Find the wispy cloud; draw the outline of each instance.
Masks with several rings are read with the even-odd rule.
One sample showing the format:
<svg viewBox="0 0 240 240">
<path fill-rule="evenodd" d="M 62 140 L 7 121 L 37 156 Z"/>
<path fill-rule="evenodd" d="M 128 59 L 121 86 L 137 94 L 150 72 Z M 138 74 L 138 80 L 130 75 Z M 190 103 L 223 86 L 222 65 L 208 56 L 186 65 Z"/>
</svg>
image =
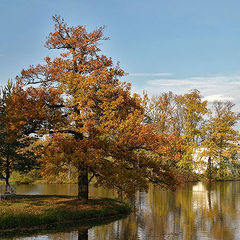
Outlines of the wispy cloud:
<svg viewBox="0 0 240 240">
<path fill-rule="evenodd" d="M 223 101 L 232 101 L 236 104 L 236 108 L 240 109 L 240 75 L 222 75 L 202 76 L 198 76 L 182 78 L 171 77 L 171 75 L 168 76 L 159 76 L 155 79 L 150 79 L 146 77 L 144 83 L 140 86 L 133 86 L 133 90 L 141 94 L 143 90 L 146 90 L 150 96 L 153 95 L 157 95 L 166 92 L 171 91 L 177 94 L 183 94 L 188 92 L 192 89 L 199 89 L 204 100 L 211 102 L 218 100 Z"/>
<path fill-rule="evenodd" d="M 130 76 L 145 77 L 154 77 L 167 76 L 171 76 L 174 74 L 170 73 L 131 73 L 127 74 Z"/>
<path fill-rule="evenodd" d="M 230 83 L 233 85 L 240 85 L 240 76 L 224 76 L 218 75 L 220 76 L 215 76 L 205 77 L 207 76 L 200 77 L 202 76 L 197 77 L 181 78 L 162 78 L 158 79 L 150 80 L 147 81 L 147 84 L 157 86 L 188 86 L 194 86 L 194 85 L 198 86 L 202 86 L 207 84 L 209 87 L 217 85 L 226 83 Z"/>
<path fill-rule="evenodd" d="M 222 95 L 218 94 L 214 95 L 210 95 L 206 97 L 203 98 L 204 102 L 205 100 L 209 102 L 220 101 L 232 101 L 235 99 L 232 97 L 226 97 Z"/>
<path fill-rule="evenodd" d="M 163 79 L 159 79 L 149 80 L 148 79 L 147 84 L 154 86 L 173 86 L 171 87 L 178 86 L 187 86 L 191 87 L 197 85 L 201 85 L 205 84 L 203 82 L 199 82 L 195 80 L 191 79 L 165 79 L 161 78 Z"/>
</svg>

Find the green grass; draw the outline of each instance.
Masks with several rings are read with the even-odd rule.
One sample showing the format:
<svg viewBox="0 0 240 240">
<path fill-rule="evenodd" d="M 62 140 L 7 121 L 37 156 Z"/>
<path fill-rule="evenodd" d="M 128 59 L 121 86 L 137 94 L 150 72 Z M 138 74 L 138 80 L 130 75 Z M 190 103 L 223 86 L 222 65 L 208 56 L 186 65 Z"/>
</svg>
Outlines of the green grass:
<svg viewBox="0 0 240 240">
<path fill-rule="evenodd" d="M 118 200 L 108 199 L 90 199 L 86 205 L 81 201 L 75 198 L 67 196 L 25 196 L 17 196 L 14 200 L 0 201 L 0 235 L 8 234 L 12 232 L 23 232 L 31 230 L 31 228 L 35 230 L 47 229 L 56 226 L 54 225 L 76 223 L 81 225 L 81 221 L 85 225 L 87 221 L 92 222 L 97 222 L 105 219 L 127 214 L 130 212 L 130 206 L 127 204 Z"/>
</svg>

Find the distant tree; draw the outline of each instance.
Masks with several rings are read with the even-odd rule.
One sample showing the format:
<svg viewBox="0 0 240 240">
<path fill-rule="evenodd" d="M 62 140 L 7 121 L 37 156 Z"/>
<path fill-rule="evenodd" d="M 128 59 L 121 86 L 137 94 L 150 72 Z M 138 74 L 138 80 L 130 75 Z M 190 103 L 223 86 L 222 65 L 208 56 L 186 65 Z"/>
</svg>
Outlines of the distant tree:
<svg viewBox="0 0 240 240">
<path fill-rule="evenodd" d="M 225 102 L 217 101 L 213 103 L 211 114 L 209 119 L 204 129 L 205 133 L 205 140 L 200 144 L 203 150 L 201 155 L 208 158 L 207 169 L 207 175 L 210 180 L 213 176 L 213 166 L 218 167 L 218 172 L 221 178 L 225 175 L 228 175 L 232 164 L 240 165 L 234 160 L 234 157 L 240 149 L 239 144 L 240 136 L 238 131 L 234 128 L 237 122 L 240 118 L 240 114 L 234 112 L 232 109 L 235 105 L 229 101 Z"/>
<path fill-rule="evenodd" d="M 183 140 L 182 144 L 185 146 L 184 151 L 182 158 L 178 163 L 180 167 L 190 172 L 192 171 L 193 165 L 193 159 L 192 155 L 194 150 L 199 144 L 203 133 L 202 131 L 202 127 L 204 123 L 204 116 L 207 112 L 207 102 L 202 100 L 201 96 L 199 91 L 195 89 L 183 95 L 177 95 L 171 92 L 165 93 L 159 96 L 155 96 L 149 101 L 147 105 L 149 122 L 155 125 L 159 133 L 172 133 L 176 130 Z"/>
<path fill-rule="evenodd" d="M 176 99 L 177 95 L 173 94 L 172 92 L 168 92 L 158 96 L 153 96 L 150 100 L 149 99 L 146 107 L 147 109 L 147 114 L 149 121 L 150 122 L 156 126 L 158 132 L 161 133 L 171 133 L 175 131 L 179 131 L 179 119 L 177 119 L 177 104 Z"/>
<path fill-rule="evenodd" d="M 203 101 L 199 91 L 195 89 L 188 93 L 177 97 L 177 102 L 180 107 L 177 107 L 180 109 L 179 114 L 182 124 L 182 132 L 183 142 L 185 146 L 185 152 L 179 164 L 180 166 L 189 171 L 193 171 L 193 154 L 194 150 L 198 147 L 202 137 L 203 133 L 202 129 L 205 123 L 204 116 L 208 111 L 207 106 L 207 101 Z"/>
<path fill-rule="evenodd" d="M 9 184 L 9 179 L 12 171 L 16 170 L 22 172 L 26 172 L 30 170 L 36 162 L 32 149 L 30 146 L 33 141 L 31 137 L 26 136 L 22 130 L 17 128 L 13 127 L 15 123 L 11 119 L 12 112 L 10 110 L 11 99 L 15 90 L 14 86 L 12 81 L 8 81 L 8 84 L 4 87 L 1 88 L 0 99 L 0 177 L 5 180 L 7 187 Z"/>
<path fill-rule="evenodd" d="M 28 132 L 34 132 L 50 134 L 48 140 L 40 151 L 44 174 L 51 174 L 65 170 L 64 166 L 71 163 L 78 171 L 78 198 L 88 200 L 88 184 L 94 177 L 99 184 L 109 187 L 117 188 L 121 191 L 130 192 L 137 188 L 147 188 L 149 181 L 170 188 L 174 187 L 179 179 L 176 164 L 181 155 L 179 140 L 177 136 L 171 135 L 158 135 L 151 124 L 143 124 L 144 114 L 144 109 L 142 105 L 142 99 L 136 94 L 131 95 L 130 84 L 120 82 L 119 78 L 124 75 L 124 71 L 118 66 L 113 65 L 112 59 L 100 54 L 99 41 L 104 40 L 102 27 L 88 33 L 84 26 L 68 27 L 64 20 L 58 16 L 54 16 L 55 26 L 55 31 L 49 35 L 46 45 L 49 49 L 57 49 L 62 50 L 59 57 L 52 59 L 46 56 L 44 65 L 31 66 L 18 77 L 18 86 L 20 94 L 16 94 L 14 100 L 19 109 L 14 115 L 18 123 L 29 126 Z"/>
</svg>

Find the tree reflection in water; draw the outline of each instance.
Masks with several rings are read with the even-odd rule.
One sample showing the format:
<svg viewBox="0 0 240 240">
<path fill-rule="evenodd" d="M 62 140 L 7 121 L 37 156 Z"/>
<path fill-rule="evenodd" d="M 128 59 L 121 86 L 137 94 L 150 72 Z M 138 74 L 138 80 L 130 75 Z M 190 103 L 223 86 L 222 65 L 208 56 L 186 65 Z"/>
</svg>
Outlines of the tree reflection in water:
<svg viewBox="0 0 240 240">
<path fill-rule="evenodd" d="M 165 239 L 178 240 L 182 239 L 186 240 L 201 239 L 208 239 L 227 240 L 239 239 L 236 232 L 240 218 L 240 182 L 222 182 L 220 183 L 205 184 L 201 183 L 194 184 L 188 184 L 183 188 L 173 192 L 161 190 L 155 187 L 151 186 L 148 193 L 137 193 L 135 197 L 135 212 L 125 219 L 103 226 L 96 227 L 90 230 L 92 239 L 116 239 L 120 240 L 131 239 Z"/>
<path fill-rule="evenodd" d="M 123 219 L 104 225 L 98 226 L 88 229 L 79 228 L 79 231 L 74 231 L 67 233 L 60 233 L 50 234 L 45 238 L 41 236 L 26 239 L 49 239 L 53 240 L 58 239 L 69 240 L 73 239 L 90 240 L 180 240 L 196 240 L 201 239 L 208 240 L 212 239 L 221 240 L 239 240 L 240 216 L 240 182 L 223 182 L 206 184 L 200 182 L 195 184 L 188 184 L 175 192 L 165 191 L 151 185 L 148 193 L 138 192 L 133 199 L 135 210 L 128 216 Z M 103 193 L 108 194 L 109 197 L 110 192 L 105 192 L 98 188 L 95 193 L 92 189 L 92 195 L 96 196 L 97 194 L 104 195 Z"/>
<path fill-rule="evenodd" d="M 78 234 L 78 240 L 88 240 L 88 229 L 84 229 L 86 230 L 82 230 L 80 231 L 79 229 Z"/>
</svg>

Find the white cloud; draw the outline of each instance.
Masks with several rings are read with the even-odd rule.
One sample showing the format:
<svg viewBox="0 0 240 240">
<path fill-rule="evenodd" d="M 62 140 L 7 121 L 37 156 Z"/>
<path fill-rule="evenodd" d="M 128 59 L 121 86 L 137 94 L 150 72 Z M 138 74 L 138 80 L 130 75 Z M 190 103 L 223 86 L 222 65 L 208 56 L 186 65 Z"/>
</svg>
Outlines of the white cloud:
<svg viewBox="0 0 240 240">
<path fill-rule="evenodd" d="M 150 85 L 169 86 L 182 86 L 186 85 L 191 86 L 207 86 L 212 87 L 216 85 L 227 83 L 231 83 L 233 85 L 240 85 L 240 76 L 226 76 L 216 75 L 218 76 L 213 76 L 205 77 L 207 76 L 202 77 L 198 77 L 180 78 L 163 78 L 151 80 L 146 81 L 148 82 L 146 83 Z"/>
<path fill-rule="evenodd" d="M 220 101 L 232 101 L 235 99 L 231 97 L 228 97 L 218 94 L 214 95 L 210 95 L 206 97 L 203 98 L 204 102 L 205 100 L 209 102 Z"/>
<path fill-rule="evenodd" d="M 150 77 L 165 76 L 171 76 L 174 74 L 168 73 L 129 73 L 128 76 L 132 76 L 145 77 Z"/>
<path fill-rule="evenodd" d="M 217 100 L 224 101 L 231 101 L 235 103 L 239 112 L 240 109 L 240 75 L 222 75 L 202 76 L 198 76 L 182 78 L 174 78 L 170 76 L 163 77 L 159 76 L 159 77 L 155 79 L 151 79 L 145 76 L 145 81 L 141 80 L 135 81 L 138 85 L 133 84 L 133 91 L 141 94 L 145 89 L 149 95 L 149 96 L 158 95 L 164 92 L 172 91 L 177 94 L 183 94 L 188 92 L 192 89 L 198 89 L 203 97 L 203 99 L 212 102 Z M 141 83 L 141 85 L 138 84 Z"/>
<path fill-rule="evenodd" d="M 150 85 L 157 86 L 191 86 L 200 85 L 204 84 L 202 82 L 198 82 L 194 80 L 188 79 L 157 79 L 153 80 L 150 80 L 146 82 Z"/>
<path fill-rule="evenodd" d="M 238 86 L 240 86 L 240 81 L 236 82 L 231 82 L 231 84 Z"/>
</svg>

